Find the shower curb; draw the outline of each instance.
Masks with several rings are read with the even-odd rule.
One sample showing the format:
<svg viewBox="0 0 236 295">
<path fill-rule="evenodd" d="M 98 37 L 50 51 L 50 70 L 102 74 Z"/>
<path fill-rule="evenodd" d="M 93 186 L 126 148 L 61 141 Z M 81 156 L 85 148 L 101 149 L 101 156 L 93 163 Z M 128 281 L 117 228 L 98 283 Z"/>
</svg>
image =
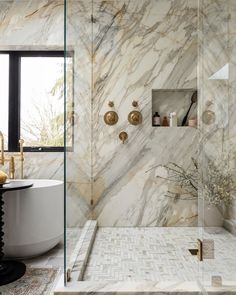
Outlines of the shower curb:
<svg viewBox="0 0 236 295">
<path fill-rule="evenodd" d="M 85 224 L 82 231 L 80 238 L 71 256 L 69 266 L 67 269 L 70 273 L 70 277 L 71 281 L 81 281 L 83 278 L 84 273 L 89 256 L 94 242 L 98 226 L 96 220 L 88 220 Z"/>
</svg>

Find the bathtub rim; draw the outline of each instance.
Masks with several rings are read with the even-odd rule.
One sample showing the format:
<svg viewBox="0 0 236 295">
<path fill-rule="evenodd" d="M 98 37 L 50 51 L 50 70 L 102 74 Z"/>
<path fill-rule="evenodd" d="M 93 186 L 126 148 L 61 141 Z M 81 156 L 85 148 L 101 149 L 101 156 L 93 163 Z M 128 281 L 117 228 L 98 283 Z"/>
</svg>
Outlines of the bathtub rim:
<svg viewBox="0 0 236 295">
<path fill-rule="evenodd" d="M 60 180 L 48 179 L 12 179 L 14 180 L 9 180 L 9 182 L 32 182 L 33 184 L 33 186 L 27 189 L 31 190 L 45 188 L 57 186 L 62 185 L 64 185 L 64 182 Z"/>
</svg>

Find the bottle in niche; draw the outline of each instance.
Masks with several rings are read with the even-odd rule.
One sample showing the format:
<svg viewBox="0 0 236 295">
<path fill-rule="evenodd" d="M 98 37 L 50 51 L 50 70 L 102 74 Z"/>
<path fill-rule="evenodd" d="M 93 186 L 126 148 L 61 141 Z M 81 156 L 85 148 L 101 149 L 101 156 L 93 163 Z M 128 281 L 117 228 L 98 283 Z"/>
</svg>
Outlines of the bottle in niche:
<svg viewBox="0 0 236 295">
<path fill-rule="evenodd" d="M 177 116 L 176 112 L 171 112 L 169 118 L 170 116 L 170 127 L 177 127 L 178 123 L 177 120 Z"/>
<path fill-rule="evenodd" d="M 197 119 L 195 116 L 194 118 L 190 118 L 188 122 L 188 126 L 191 127 L 197 127 Z"/>
<path fill-rule="evenodd" d="M 169 124 L 167 116 L 164 116 L 162 122 L 162 126 L 167 127 L 169 126 Z"/>
<path fill-rule="evenodd" d="M 156 113 L 153 115 L 153 120 L 152 125 L 157 127 L 161 125 L 161 123 L 160 116 L 158 112 L 154 112 Z"/>
</svg>

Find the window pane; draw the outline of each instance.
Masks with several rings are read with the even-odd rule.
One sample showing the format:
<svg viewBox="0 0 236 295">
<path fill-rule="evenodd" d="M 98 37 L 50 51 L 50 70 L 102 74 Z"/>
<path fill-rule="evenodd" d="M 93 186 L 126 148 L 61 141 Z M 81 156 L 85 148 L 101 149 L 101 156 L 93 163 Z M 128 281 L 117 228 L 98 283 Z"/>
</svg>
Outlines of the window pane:
<svg viewBox="0 0 236 295">
<path fill-rule="evenodd" d="M 35 147 L 44 146 L 62 147 L 64 144 L 64 57 L 22 57 L 21 60 L 21 136 L 25 141 L 25 146 Z"/>
<path fill-rule="evenodd" d="M 7 151 L 8 143 L 8 113 L 9 93 L 9 55 L 7 54 L 0 54 L 0 129 L 2 132 L 4 136 L 5 142 L 5 147 L 4 147 Z"/>
</svg>

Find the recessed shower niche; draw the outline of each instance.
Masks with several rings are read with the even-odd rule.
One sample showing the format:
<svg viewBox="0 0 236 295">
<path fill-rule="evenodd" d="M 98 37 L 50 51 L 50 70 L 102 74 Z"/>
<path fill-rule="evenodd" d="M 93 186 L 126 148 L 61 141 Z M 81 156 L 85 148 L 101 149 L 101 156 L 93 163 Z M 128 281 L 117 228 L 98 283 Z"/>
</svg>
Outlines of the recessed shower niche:
<svg viewBox="0 0 236 295">
<path fill-rule="evenodd" d="M 197 89 L 152 89 L 152 115 L 158 112 L 160 119 L 160 125 L 164 127 L 175 127 L 175 124 L 171 124 L 170 114 L 175 112 L 177 121 L 177 127 L 197 127 Z M 167 123 L 162 120 L 167 120 L 168 124 L 164 124 Z"/>
</svg>

